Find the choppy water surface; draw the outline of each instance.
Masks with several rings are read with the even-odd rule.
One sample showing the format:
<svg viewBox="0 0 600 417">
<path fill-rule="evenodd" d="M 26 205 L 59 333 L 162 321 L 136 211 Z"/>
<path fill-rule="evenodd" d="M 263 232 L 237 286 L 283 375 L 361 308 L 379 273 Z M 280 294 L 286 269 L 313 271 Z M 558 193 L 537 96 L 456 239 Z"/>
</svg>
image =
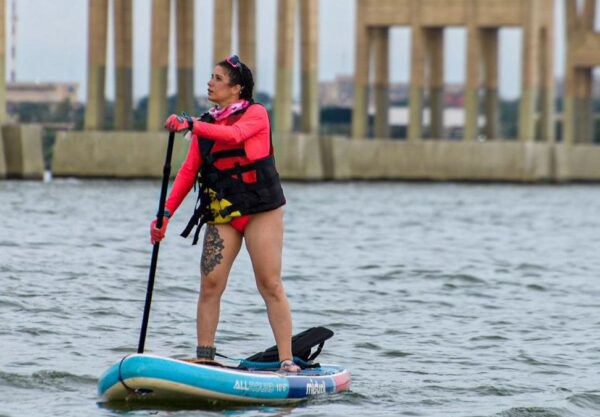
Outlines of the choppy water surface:
<svg viewBox="0 0 600 417">
<path fill-rule="evenodd" d="M 600 187 L 591 185 L 547 186 L 376 183 L 286 184 L 287 197 L 284 277 L 298 331 L 317 325 L 327 325 L 337 333 L 322 353 L 322 361 L 347 365 L 353 373 L 352 392 L 314 400 L 292 409 L 257 407 L 228 410 L 115 411 L 97 405 L 96 379 L 111 363 L 136 349 L 151 250 L 148 240 L 148 223 L 157 209 L 158 181 L 96 181 L 56 180 L 48 183 L 0 181 L 0 200 L 3 210 L 0 233 L 0 416 L 217 416 L 226 415 L 255 416 L 284 415 L 307 416 L 489 416 L 514 417 L 599 416 L 600 408 Z M 146 352 L 187 357 L 195 350 L 195 305 L 197 296 L 200 248 L 177 236 L 192 209 L 191 197 L 176 216 L 161 250 Z M 223 304 L 218 340 L 221 353 L 245 357 L 273 344 L 264 307 L 255 288 L 247 255 L 242 253 L 233 271 Z"/>
</svg>

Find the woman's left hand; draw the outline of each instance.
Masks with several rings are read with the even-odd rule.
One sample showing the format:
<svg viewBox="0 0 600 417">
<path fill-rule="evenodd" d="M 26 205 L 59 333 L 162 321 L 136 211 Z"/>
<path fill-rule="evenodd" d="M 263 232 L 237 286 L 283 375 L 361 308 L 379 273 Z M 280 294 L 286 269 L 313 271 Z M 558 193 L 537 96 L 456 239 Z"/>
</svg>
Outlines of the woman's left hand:
<svg viewBox="0 0 600 417">
<path fill-rule="evenodd" d="M 163 217 L 163 221 L 162 226 L 160 229 L 156 227 L 157 219 L 155 219 L 151 222 L 150 229 L 151 244 L 155 244 L 160 242 L 165 236 L 169 220 L 169 217 Z"/>
</svg>

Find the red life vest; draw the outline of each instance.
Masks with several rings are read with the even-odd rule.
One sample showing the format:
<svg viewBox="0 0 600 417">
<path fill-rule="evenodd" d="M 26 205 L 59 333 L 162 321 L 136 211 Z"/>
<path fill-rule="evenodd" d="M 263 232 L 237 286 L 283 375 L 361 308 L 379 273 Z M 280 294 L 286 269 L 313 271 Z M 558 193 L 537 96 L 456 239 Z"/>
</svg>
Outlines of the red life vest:
<svg viewBox="0 0 600 417">
<path fill-rule="evenodd" d="M 199 188 L 199 193 L 194 213 L 181 235 L 187 237 L 195 227 L 193 244 L 197 243 L 202 226 L 207 223 L 227 223 L 236 217 L 268 211 L 283 206 L 286 202 L 274 161 L 272 139 L 270 137 L 270 151 L 268 156 L 248 163 L 245 147 L 218 151 L 213 151 L 215 141 L 198 137 L 198 146 L 202 159 L 202 163 L 199 169 L 197 177 Z M 219 169 L 214 163 L 223 159 L 230 159 L 234 166 L 226 169 Z M 199 119 L 203 122 L 214 123 L 214 119 L 208 113 L 204 113 Z M 244 182 L 244 174 L 253 172 L 257 182 Z M 234 113 L 238 115 L 247 109 Z"/>
</svg>

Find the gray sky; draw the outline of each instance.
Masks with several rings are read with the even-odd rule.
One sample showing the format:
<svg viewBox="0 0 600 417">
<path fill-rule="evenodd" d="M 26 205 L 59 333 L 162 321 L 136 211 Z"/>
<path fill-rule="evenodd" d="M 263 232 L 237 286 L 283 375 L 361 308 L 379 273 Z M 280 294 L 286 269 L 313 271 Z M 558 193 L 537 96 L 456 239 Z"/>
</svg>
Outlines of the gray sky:
<svg viewBox="0 0 600 417">
<path fill-rule="evenodd" d="M 80 86 L 80 98 L 85 99 L 87 44 L 87 0 L 17 0 L 17 10 L 18 14 L 16 71 L 17 81 L 59 81 L 78 82 Z M 320 80 L 332 80 L 337 75 L 348 75 L 354 72 L 354 40 L 355 0 L 320 0 Z M 258 0 L 258 33 L 259 47 L 258 68 L 256 76 L 258 90 L 273 93 L 275 81 L 275 36 L 276 0 Z M 134 0 L 134 94 L 136 99 L 148 94 L 149 83 L 150 35 L 150 10 L 151 0 Z M 213 0 L 196 0 L 195 19 L 196 42 L 195 53 L 196 70 L 195 89 L 196 94 L 205 95 L 206 84 L 211 70 L 210 63 L 212 52 L 213 26 L 211 20 L 213 13 Z M 503 97 L 514 98 L 520 96 L 521 29 L 507 28 L 500 31 L 500 92 Z M 465 30 L 461 28 L 449 28 L 445 39 L 446 62 L 445 78 L 448 83 L 464 83 L 466 45 Z M 399 52 L 391 55 L 390 74 L 392 81 L 409 82 L 410 48 L 410 30 L 406 28 L 394 28 L 391 32 L 390 48 Z M 557 46 L 555 62 L 556 75 L 561 78 L 564 71 L 564 26 L 562 0 L 557 0 L 556 15 L 556 38 Z M 114 98 L 113 73 L 109 70 L 107 77 L 107 97 Z M 170 92 L 174 92 L 175 70 L 170 70 Z M 10 15 L 12 0 L 7 2 L 7 19 Z M 112 49 L 109 45 L 109 69 L 112 65 Z M 171 47 L 171 62 L 174 69 L 174 53 Z M 10 43 L 11 35 L 9 26 L 6 33 Z M 12 64 L 7 55 L 9 70 Z"/>
</svg>

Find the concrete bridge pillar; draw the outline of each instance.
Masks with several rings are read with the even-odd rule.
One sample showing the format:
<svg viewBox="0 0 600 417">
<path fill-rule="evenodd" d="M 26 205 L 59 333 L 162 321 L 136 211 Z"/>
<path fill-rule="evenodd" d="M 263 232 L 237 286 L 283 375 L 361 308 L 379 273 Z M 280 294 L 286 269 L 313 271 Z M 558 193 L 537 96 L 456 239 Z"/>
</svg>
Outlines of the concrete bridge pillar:
<svg viewBox="0 0 600 417">
<path fill-rule="evenodd" d="M 536 137 L 536 121 L 538 108 L 539 84 L 539 66 L 540 30 L 539 26 L 540 14 L 540 7 L 537 0 L 531 0 L 525 4 L 525 15 L 523 30 L 523 64 L 522 93 L 520 105 L 519 128 L 519 132 L 518 136 L 520 141 L 534 141 Z"/>
<path fill-rule="evenodd" d="M 237 6 L 237 31 L 238 49 L 237 53 L 240 58 L 252 71 L 255 78 L 255 92 L 257 91 L 256 86 L 257 63 L 256 56 L 257 52 L 256 29 L 256 0 L 238 0 L 236 4 Z M 214 30 L 213 53 L 213 60 L 215 64 L 221 61 L 233 53 L 233 38 L 232 31 L 234 16 L 234 4 L 233 0 L 220 0 L 215 2 L 214 19 L 215 25 Z"/>
<path fill-rule="evenodd" d="M 362 0 L 358 0 L 356 4 L 356 35 L 355 70 L 354 93 L 354 102 L 352 116 L 352 139 L 365 139 L 367 132 L 368 111 L 369 71 L 369 31 L 366 25 L 366 3 Z"/>
<path fill-rule="evenodd" d="M 256 50 L 257 52 L 256 29 L 256 0 L 238 0 L 238 35 L 239 55 L 242 60 L 252 71 L 255 77 L 257 73 Z"/>
<path fill-rule="evenodd" d="M 482 29 L 482 43 L 484 70 L 484 89 L 485 93 L 484 98 L 485 125 L 483 127 L 483 132 L 487 140 L 498 138 L 499 103 L 498 86 L 498 60 L 499 30 L 496 28 Z"/>
<path fill-rule="evenodd" d="M 107 48 L 108 4 L 108 0 L 89 0 L 88 6 L 89 10 L 88 15 L 88 63 L 87 86 L 87 104 L 85 112 L 84 127 L 87 130 L 99 130 L 104 127 L 105 105 L 105 80 Z"/>
<path fill-rule="evenodd" d="M 440 139 L 444 137 L 444 124 L 443 120 L 444 104 L 444 32 L 443 28 L 436 28 L 434 29 L 428 29 L 426 33 L 426 45 L 429 81 L 429 100 L 431 113 L 430 126 L 430 136 L 436 139 Z"/>
<path fill-rule="evenodd" d="M 375 138 L 388 138 L 390 134 L 389 123 L 389 29 L 385 27 L 383 28 L 376 28 L 372 29 L 370 38 L 373 54 L 375 73 L 374 94 L 375 96 L 375 119 L 374 134 Z"/>
<path fill-rule="evenodd" d="M 592 138 L 593 132 L 592 101 L 593 77 L 592 70 L 588 68 L 577 68 L 575 72 L 575 115 L 574 119 L 575 123 L 575 143 L 590 143 Z"/>
<path fill-rule="evenodd" d="M 467 56 L 466 77 L 464 101 L 465 118 L 464 137 L 464 141 L 473 141 L 477 140 L 479 133 L 478 119 L 479 117 L 479 91 L 481 86 L 482 46 L 482 33 L 477 24 L 475 1 L 469 3 L 469 17 L 467 27 Z"/>
<path fill-rule="evenodd" d="M 278 0 L 277 23 L 277 53 L 276 92 L 274 104 L 274 131 L 281 133 L 287 133 L 291 132 L 293 127 L 292 108 L 292 96 L 294 55 L 295 13 L 297 4 L 296 0 Z"/>
<path fill-rule="evenodd" d="M 566 63 L 564 95 L 563 141 L 566 145 L 575 143 L 576 133 L 575 112 L 575 91 L 577 71 L 574 58 L 575 48 L 575 44 L 580 43 L 582 39 L 578 16 L 576 0 L 566 0 L 565 4 L 566 16 L 567 37 L 566 48 Z"/>
<path fill-rule="evenodd" d="M 6 106 L 6 76 L 5 71 L 6 65 L 6 27 L 5 4 L 5 0 L 0 0 L 0 123 L 4 123 L 7 119 Z M 0 159 L 2 158 L 2 154 L 0 152 Z"/>
<path fill-rule="evenodd" d="M 6 122 L 6 77 L 5 73 L 6 63 L 5 57 L 6 47 L 6 31 L 5 0 L 0 0 L 0 124 Z M 0 130 L 0 179 L 3 179 L 7 177 L 7 155 L 5 151 L 3 136 Z"/>
<path fill-rule="evenodd" d="M 114 120 L 115 130 L 128 130 L 133 128 L 133 119 L 132 52 L 132 0 L 114 0 L 114 39 L 115 61 L 115 91 Z"/>
<path fill-rule="evenodd" d="M 591 96 L 592 88 L 592 68 L 600 63 L 595 53 L 600 47 L 600 37 L 594 29 L 594 23 L 596 12 L 596 0 L 584 0 L 582 12 L 578 11 L 576 0 L 566 0 L 567 44 L 567 53 L 565 77 L 563 141 L 567 144 L 582 143 L 588 143 L 592 141 L 593 133 L 592 100 Z"/>
<path fill-rule="evenodd" d="M 424 87 L 425 57 L 425 39 L 426 33 L 424 28 L 420 25 L 418 9 L 418 6 L 413 1 L 412 6 L 413 10 L 412 21 L 411 63 L 411 73 L 409 95 L 409 115 L 408 138 L 408 142 L 416 142 L 421 140 L 423 135 L 423 112 L 425 85 Z"/>
<path fill-rule="evenodd" d="M 5 179 L 7 174 L 6 163 L 6 158 L 5 154 L 3 140 L 0 132 L 0 179 Z"/>
<path fill-rule="evenodd" d="M 170 22 L 170 0 L 153 0 L 152 7 L 151 42 L 151 65 L 150 90 L 148 106 L 148 110 L 147 131 L 158 131 L 163 129 L 164 122 L 167 116 L 167 95 L 169 44 Z"/>
<path fill-rule="evenodd" d="M 233 0 L 216 0 L 214 3 L 214 14 L 213 61 L 213 65 L 221 61 L 230 55 L 232 51 L 232 31 L 231 31 L 233 23 Z"/>
<path fill-rule="evenodd" d="M 539 64 L 541 85 L 540 92 L 541 120 L 541 139 L 549 143 L 554 143 L 556 134 L 555 119 L 555 90 L 554 67 L 554 13 L 548 13 L 549 26 L 542 29 L 540 44 L 540 53 Z"/>
<path fill-rule="evenodd" d="M 177 0 L 176 7 L 176 40 L 177 46 L 176 50 L 177 58 L 177 97 L 176 112 L 186 112 L 190 114 L 195 114 L 194 82 L 194 0 Z"/>
<path fill-rule="evenodd" d="M 302 100 L 301 131 L 304 133 L 318 133 L 320 112 L 319 107 L 318 53 L 318 48 L 319 34 L 318 29 L 319 15 L 318 0 L 300 0 L 301 42 L 301 78 Z"/>
</svg>

